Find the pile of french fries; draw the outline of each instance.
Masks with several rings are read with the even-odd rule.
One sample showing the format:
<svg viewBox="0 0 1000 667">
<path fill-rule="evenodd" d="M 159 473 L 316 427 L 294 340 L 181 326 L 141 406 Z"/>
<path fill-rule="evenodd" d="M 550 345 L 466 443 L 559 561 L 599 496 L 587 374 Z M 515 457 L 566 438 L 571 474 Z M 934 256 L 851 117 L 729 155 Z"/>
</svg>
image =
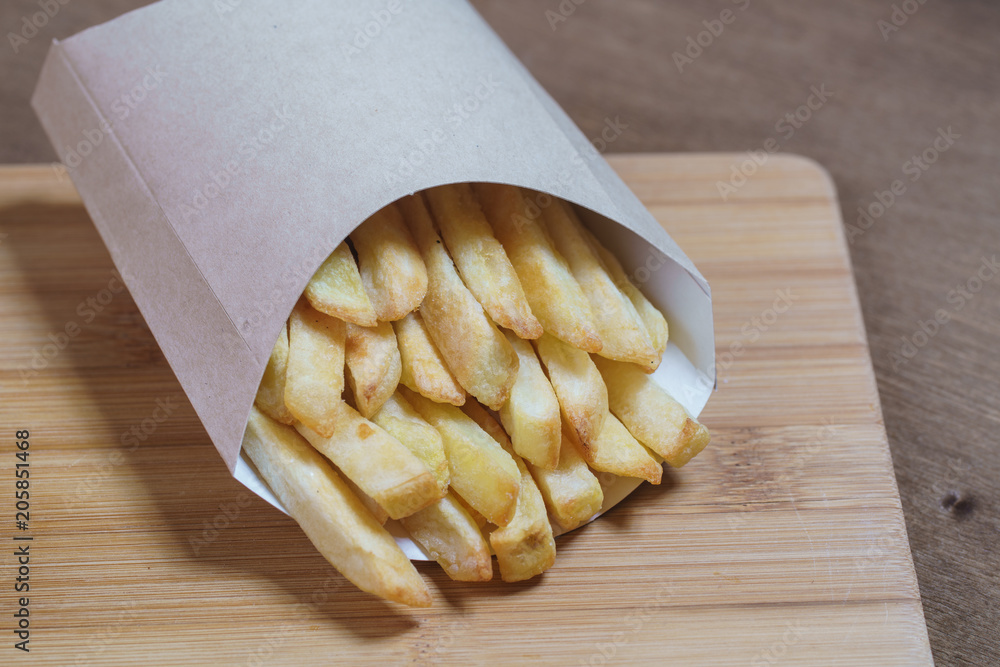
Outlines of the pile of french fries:
<svg viewBox="0 0 1000 667">
<path fill-rule="evenodd" d="M 520 581 L 540 574 L 554 563 L 553 523 L 563 532 L 585 523 L 601 510 L 604 490 L 595 472 L 661 482 L 662 462 L 681 467 L 708 444 L 709 432 L 650 378 L 667 346 L 668 328 L 665 318 L 628 279 L 618 260 L 598 243 L 568 203 L 555 199 L 545 208 L 532 207 L 534 193 L 504 184 L 448 184 L 406 197 L 375 213 L 329 256 L 313 277 L 272 350 L 244 436 L 244 449 L 265 481 L 328 561 L 362 590 L 411 606 L 430 606 L 429 589 L 383 524 L 393 518 L 456 581 L 490 581 L 494 553 L 503 581 Z"/>
</svg>

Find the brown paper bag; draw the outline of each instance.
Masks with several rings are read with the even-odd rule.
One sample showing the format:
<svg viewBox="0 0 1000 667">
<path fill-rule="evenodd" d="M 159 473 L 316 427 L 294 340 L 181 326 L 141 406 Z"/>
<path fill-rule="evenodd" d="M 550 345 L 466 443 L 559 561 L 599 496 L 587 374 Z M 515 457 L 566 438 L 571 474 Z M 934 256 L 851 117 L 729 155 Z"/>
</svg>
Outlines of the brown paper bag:
<svg viewBox="0 0 1000 667">
<path fill-rule="evenodd" d="M 671 346 L 656 376 L 693 415 L 701 411 L 715 381 L 711 294 L 703 277 L 584 136 L 464 0 L 325 0 L 316 2 L 164 0 L 52 45 L 32 102 L 138 306 L 229 470 L 257 493 L 278 504 L 240 455 L 241 439 L 255 393 L 276 335 L 315 268 L 352 229 L 376 210 L 406 194 L 442 183 L 488 181 L 515 184 L 559 196 L 583 207 L 589 225 L 663 311 L 671 324 Z M 632 490 L 637 483 L 626 479 L 607 490 L 606 509 Z M 617 117 L 608 119 L 607 136 L 622 129 Z"/>
</svg>

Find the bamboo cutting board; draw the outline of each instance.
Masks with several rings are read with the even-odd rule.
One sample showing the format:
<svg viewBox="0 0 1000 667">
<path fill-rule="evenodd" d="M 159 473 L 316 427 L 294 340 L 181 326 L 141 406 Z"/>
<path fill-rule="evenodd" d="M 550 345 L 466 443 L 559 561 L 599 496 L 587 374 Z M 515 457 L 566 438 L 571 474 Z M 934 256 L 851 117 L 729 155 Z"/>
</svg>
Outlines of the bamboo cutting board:
<svg viewBox="0 0 1000 667">
<path fill-rule="evenodd" d="M 432 562 L 417 565 L 436 593 L 433 609 L 412 611 L 360 593 L 328 566 L 289 518 L 243 490 L 218 457 L 126 291 L 120 289 L 109 257 L 66 175 L 49 166 L 0 168 L 0 426 L 3 432 L 0 516 L 9 548 L 0 549 L 0 663 L 123 665 L 176 663 L 235 664 L 487 663 L 761 665 L 912 665 L 932 662 L 853 278 L 832 183 L 817 165 L 793 156 L 774 156 L 725 203 L 716 189 L 745 155 L 614 156 L 610 161 L 713 284 L 720 386 L 701 418 L 715 435 L 709 448 L 681 471 L 668 471 L 661 487 L 644 486 L 598 521 L 557 540 L 557 564 L 541 578 L 521 584 L 450 582 Z M 31 511 L 28 531 L 16 530 L 14 499 L 15 431 L 30 429 Z M 30 654 L 15 649 L 16 545 L 30 544 Z"/>
</svg>

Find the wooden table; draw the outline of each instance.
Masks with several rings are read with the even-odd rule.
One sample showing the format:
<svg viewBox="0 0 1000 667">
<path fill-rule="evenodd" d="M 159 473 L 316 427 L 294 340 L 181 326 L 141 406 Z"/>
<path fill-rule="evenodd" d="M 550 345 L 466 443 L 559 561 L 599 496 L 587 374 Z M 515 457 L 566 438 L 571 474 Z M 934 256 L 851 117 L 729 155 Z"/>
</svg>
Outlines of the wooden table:
<svg viewBox="0 0 1000 667">
<path fill-rule="evenodd" d="M 1000 614 L 1000 525 L 996 479 L 1000 479 L 1000 450 L 996 447 L 1000 405 L 1000 359 L 996 353 L 1000 322 L 1000 279 L 976 281 L 984 260 L 1000 250 L 996 166 L 1000 151 L 1000 72 L 995 37 L 1000 29 L 1000 7 L 984 0 L 960 3 L 928 2 L 894 28 L 891 1 L 857 0 L 822 4 L 788 0 L 690 3 L 629 0 L 589 0 L 561 17 L 558 0 L 475 1 L 477 8 L 588 135 L 597 138 L 610 122 L 625 128 L 606 148 L 610 151 L 733 151 L 759 149 L 772 139 L 782 150 L 811 156 L 830 169 L 838 188 L 848 227 L 856 277 L 932 646 L 938 664 L 989 664 L 1000 648 L 996 619 Z M 132 0 L 94 0 L 64 5 L 44 29 L 16 52 L 0 48 L 1 162 L 40 162 L 55 157 L 26 104 L 50 37 L 63 37 L 143 3 Z M 0 6 L 0 25 L 13 31 L 38 5 L 20 0 Z M 911 160 L 932 148 L 939 130 L 959 135 L 923 169 Z M 895 180 L 905 187 L 884 212 L 859 224 L 858 206 L 878 212 L 878 196 L 887 201 Z M 688 49 L 687 37 L 706 44 L 678 69 L 672 54 Z M 718 22 L 727 19 L 718 37 L 701 33 Z M 935 314 L 948 321 L 935 328 Z"/>
</svg>

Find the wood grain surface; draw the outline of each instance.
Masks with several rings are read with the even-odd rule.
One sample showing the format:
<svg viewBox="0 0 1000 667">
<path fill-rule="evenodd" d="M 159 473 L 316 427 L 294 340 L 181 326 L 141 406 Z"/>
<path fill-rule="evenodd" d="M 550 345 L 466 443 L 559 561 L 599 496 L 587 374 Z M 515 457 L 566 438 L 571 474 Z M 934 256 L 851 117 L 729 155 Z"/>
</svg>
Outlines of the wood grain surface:
<svg viewBox="0 0 1000 667">
<path fill-rule="evenodd" d="M 931 656 L 862 322 L 832 184 L 817 164 L 792 156 L 776 156 L 728 203 L 719 202 L 714 186 L 736 155 L 613 156 L 612 164 L 704 272 L 714 288 L 720 387 L 701 417 L 715 435 L 709 449 L 658 487 L 644 486 L 603 518 L 558 540 L 557 565 L 540 579 L 519 585 L 453 583 L 432 563 L 417 566 L 433 585 L 435 605 L 431 610 L 408 610 L 357 591 L 325 563 L 291 520 L 248 492 L 229 476 L 130 299 L 118 286 L 110 259 L 64 173 L 49 166 L 0 168 L 0 214 L 6 236 L 0 246 L 0 378 L 0 420 L 9 441 L 20 427 L 31 431 L 31 514 L 29 531 L 16 530 L 10 515 L 0 539 L 31 535 L 31 662 L 42 664 L 295 664 L 393 662 L 428 664 L 646 664 L 663 660 L 702 665 L 832 664 L 865 666 L 931 664 Z M 3 484 L 12 484 L 15 448 L 3 446 Z M 10 614 L 4 615 L 3 663 L 12 660 Z M 0 581 L 13 582 L 16 564 L 3 557 Z M 10 590 L 1 597 L 5 609 L 14 603 Z"/>
<path fill-rule="evenodd" d="M 929 147 L 938 129 L 950 126 L 962 137 L 863 234 L 853 238 L 850 249 L 932 646 L 938 665 L 992 665 L 1000 651 L 1000 493 L 1000 452 L 996 435 L 1000 421 L 1000 280 L 991 280 L 971 299 L 948 302 L 953 290 L 969 285 L 985 258 L 1000 252 L 1000 190 L 995 186 L 1000 147 L 1000 57 L 1000 4 L 986 0 L 929 0 L 895 30 L 883 27 L 902 0 L 843 0 L 834 4 L 793 0 L 577 0 L 565 22 L 545 14 L 560 11 L 561 0 L 471 0 L 519 58 L 590 137 L 599 137 L 609 119 L 628 126 L 605 149 L 616 152 L 740 151 L 760 148 L 768 138 L 780 139 L 782 149 L 815 158 L 831 171 L 848 224 L 857 224 L 857 207 L 868 207 L 902 174 L 904 164 Z M 66 3 L 25 45 L 0 47 L 0 162 L 45 162 L 56 158 L 27 104 L 49 43 L 144 4 L 149 0 L 91 0 Z M 680 72 L 672 59 L 727 9 L 748 6 Z M 776 125 L 807 102 L 812 86 L 825 86 L 835 94 L 790 135 Z M 951 317 L 907 363 L 892 363 L 903 347 L 943 307 Z M 0 28 L 19 33 L 25 18 L 39 12 L 37 0 L 7 0 L 0 4 Z"/>
</svg>

